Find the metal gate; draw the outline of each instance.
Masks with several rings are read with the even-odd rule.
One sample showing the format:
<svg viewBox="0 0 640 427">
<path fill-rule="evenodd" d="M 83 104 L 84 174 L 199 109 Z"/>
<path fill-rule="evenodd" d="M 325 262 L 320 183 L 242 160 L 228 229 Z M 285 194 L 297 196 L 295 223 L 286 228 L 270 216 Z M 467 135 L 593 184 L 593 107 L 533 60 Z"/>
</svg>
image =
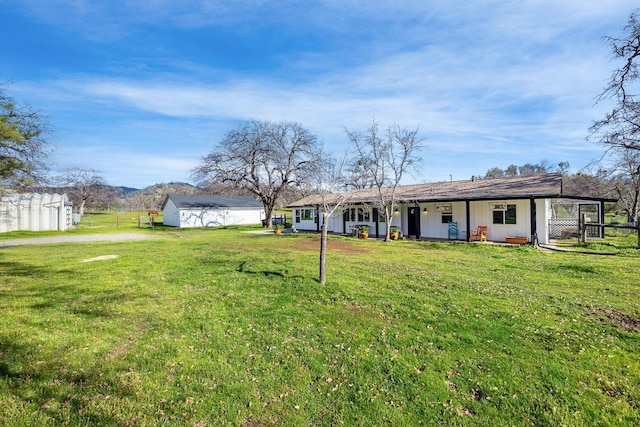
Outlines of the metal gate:
<svg viewBox="0 0 640 427">
<path fill-rule="evenodd" d="M 586 223 L 600 223 L 599 205 L 595 204 L 579 204 L 579 217 L 582 221 L 582 217 Z M 598 226 L 586 226 L 586 238 L 603 238 L 602 228 Z"/>
</svg>

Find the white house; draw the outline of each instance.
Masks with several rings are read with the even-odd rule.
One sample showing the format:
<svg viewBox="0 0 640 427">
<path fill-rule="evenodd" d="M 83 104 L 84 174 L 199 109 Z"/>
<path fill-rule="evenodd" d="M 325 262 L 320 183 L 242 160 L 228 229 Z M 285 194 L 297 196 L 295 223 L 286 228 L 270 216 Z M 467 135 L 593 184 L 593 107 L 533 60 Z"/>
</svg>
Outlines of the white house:
<svg viewBox="0 0 640 427">
<path fill-rule="evenodd" d="M 245 196 L 199 195 L 169 194 L 162 205 L 164 225 L 174 226 L 178 228 L 260 224 L 264 213 L 263 205 L 251 197 Z"/>
<path fill-rule="evenodd" d="M 6 232 L 22 230 L 33 231 L 58 230 L 64 231 L 72 227 L 72 205 L 66 194 L 13 193 L 0 196 L 0 232 Z"/>
<path fill-rule="evenodd" d="M 487 226 L 486 238 L 491 241 L 504 242 L 513 237 L 523 237 L 529 242 L 548 243 L 550 239 L 559 236 L 562 230 L 568 228 L 576 229 L 581 213 L 587 213 L 592 222 L 604 222 L 604 203 L 616 200 L 585 197 L 563 194 L 561 174 L 555 173 L 490 179 L 481 179 L 401 186 L 396 189 L 397 207 L 391 219 L 392 226 L 397 226 L 405 236 L 415 238 L 469 240 L 479 226 Z M 360 189 L 348 193 L 348 203 L 339 215 L 334 214 L 329 220 L 328 231 L 348 235 L 354 226 L 368 225 L 370 237 L 384 237 L 386 217 L 375 206 L 378 189 Z M 293 223 L 298 230 L 320 231 L 322 198 L 311 195 L 288 205 L 292 209 Z M 449 233 L 450 223 L 456 223 L 457 237 Z M 325 199 L 330 205 L 332 195 Z M 343 198 L 344 194 L 332 196 Z"/>
</svg>

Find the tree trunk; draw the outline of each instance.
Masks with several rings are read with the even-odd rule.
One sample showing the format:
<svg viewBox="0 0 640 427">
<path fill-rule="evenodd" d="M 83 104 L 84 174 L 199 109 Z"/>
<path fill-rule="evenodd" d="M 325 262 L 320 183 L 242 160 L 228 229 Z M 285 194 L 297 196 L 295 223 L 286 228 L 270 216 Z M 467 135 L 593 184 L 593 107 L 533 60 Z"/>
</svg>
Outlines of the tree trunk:
<svg viewBox="0 0 640 427">
<path fill-rule="evenodd" d="M 393 207 L 394 206 L 390 205 L 389 206 L 385 206 L 385 214 L 386 218 L 385 227 L 385 237 L 384 241 L 387 242 L 391 241 L 390 236 L 390 230 L 392 225 L 393 217 Z"/>
<path fill-rule="evenodd" d="M 629 212 L 628 213 L 630 217 L 628 220 L 629 223 L 634 223 L 637 221 L 638 217 L 638 205 L 640 197 L 640 191 L 636 189 L 634 196 L 634 198 L 633 203 Z"/>
<path fill-rule="evenodd" d="M 321 227 L 320 253 L 319 260 L 320 265 L 319 272 L 319 283 L 323 286 L 326 282 L 326 262 L 327 240 L 327 221 L 328 217 L 326 211 L 322 217 L 323 221 Z"/>
<path fill-rule="evenodd" d="M 266 228 L 271 228 L 272 226 L 272 222 L 273 206 L 270 206 L 265 203 L 263 203 L 263 204 L 265 211 Z"/>
</svg>

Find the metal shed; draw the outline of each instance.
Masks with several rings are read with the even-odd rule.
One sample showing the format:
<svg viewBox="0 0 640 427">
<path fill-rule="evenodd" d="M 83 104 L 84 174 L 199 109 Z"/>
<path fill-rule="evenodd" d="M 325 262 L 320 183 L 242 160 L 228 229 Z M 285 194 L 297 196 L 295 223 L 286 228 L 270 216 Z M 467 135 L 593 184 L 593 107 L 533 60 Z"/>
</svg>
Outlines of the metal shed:
<svg viewBox="0 0 640 427">
<path fill-rule="evenodd" d="M 0 232 L 6 232 L 22 230 L 33 231 L 58 230 L 63 231 L 72 227 L 72 205 L 66 194 L 13 193 L 0 196 Z"/>
</svg>

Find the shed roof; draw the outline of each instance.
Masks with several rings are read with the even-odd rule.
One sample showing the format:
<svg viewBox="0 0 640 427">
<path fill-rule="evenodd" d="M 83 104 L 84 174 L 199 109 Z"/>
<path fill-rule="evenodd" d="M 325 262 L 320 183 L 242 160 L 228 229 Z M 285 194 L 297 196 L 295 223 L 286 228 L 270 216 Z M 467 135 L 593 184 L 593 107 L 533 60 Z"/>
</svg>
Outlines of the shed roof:
<svg viewBox="0 0 640 427">
<path fill-rule="evenodd" d="M 163 210 L 169 198 L 180 209 L 203 209 L 210 208 L 221 209 L 219 208 L 236 209 L 242 208 L 249 209 L 262 209 L 263 205 L 251 197 L 247 196 L 206 195 L 169 194 L 162 205 Z"/>
<path fill-rule="evenodd" d="M 67 194 L 50 193 L 7 193 L 5 194 L 0 194 L 0 202 L 14 203 L 25 203 L 25 202 L 41 204 L 54 203 L 58 203 L 62 202 L 66 205 L 72 205 L 68 198 Z"/>
<path fill-rule="evenodd" d="M 542 198 L 571 197 L 571 195 L 564 195 L 562 189 L 562 175 L 557 173 L 486 179 L 477 179 L 401 186 L 396 188 L 395 200 L 399 201 L 434 202 L 508 199 L 525 198 Z M 352 203 L 369 203 L 375 201 L 378 197 L 378 189 L 359 189 L 348 193 L 348 200 Z M 287 206 L 292 208 L 317 205 L 322 204 L 322 197 L 318 195 L 310 195 Z M 335 200 L 344 199 L 345 194 L 325 196 L 325 201 L 330 204 Z M 588 197 L 584 199 L 593 199 Z"/>
</svg>

